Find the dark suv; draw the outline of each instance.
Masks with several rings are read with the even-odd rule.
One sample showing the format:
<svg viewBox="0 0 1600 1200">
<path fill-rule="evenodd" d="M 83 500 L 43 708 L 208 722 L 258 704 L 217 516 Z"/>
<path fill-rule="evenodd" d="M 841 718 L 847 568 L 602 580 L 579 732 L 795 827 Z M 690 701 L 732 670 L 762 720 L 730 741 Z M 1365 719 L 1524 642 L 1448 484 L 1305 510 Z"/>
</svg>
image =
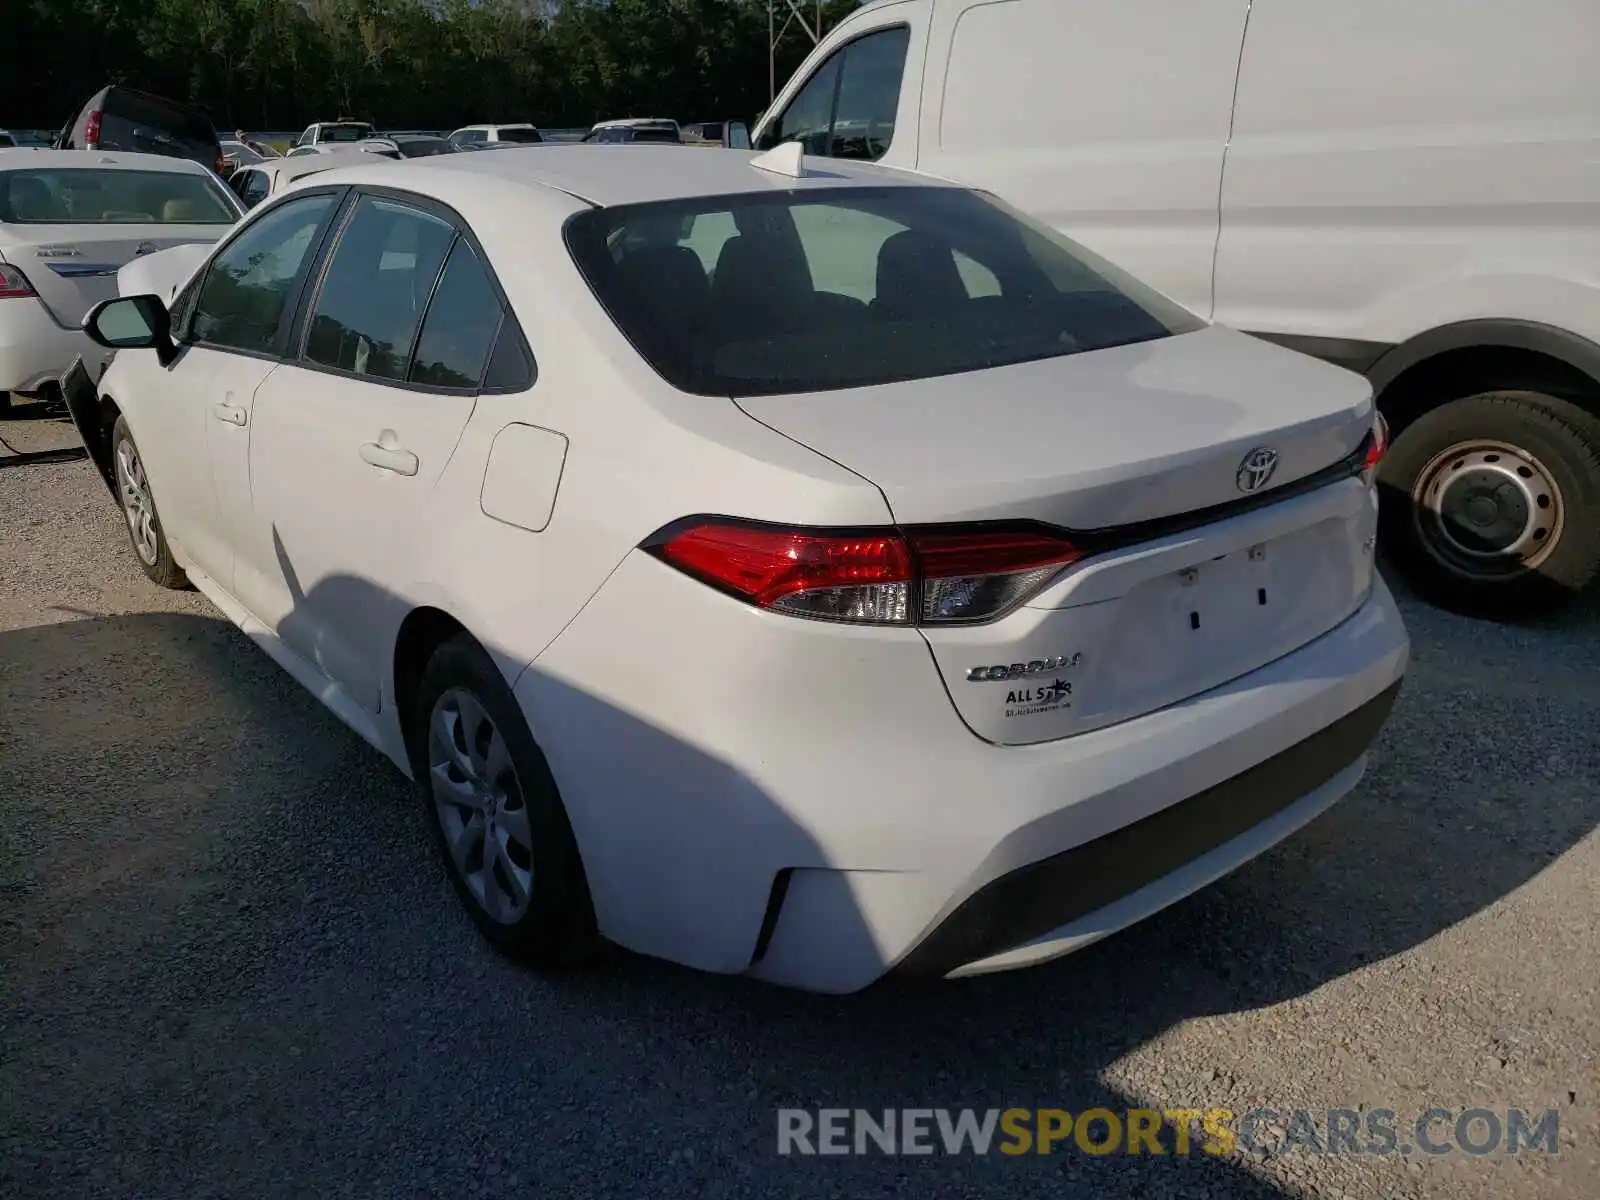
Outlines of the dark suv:
<svg viewBox="0 0 1600 1200">
<path fill-rule="evenodd" d="M 56 147 L 66 149 L 125 151 L 189 158 L 221 174 L 226 163 L 215 131 L 208 116 L 186 105 L 114 84 L 96 93 L 57 138 Z"/>
</svg>

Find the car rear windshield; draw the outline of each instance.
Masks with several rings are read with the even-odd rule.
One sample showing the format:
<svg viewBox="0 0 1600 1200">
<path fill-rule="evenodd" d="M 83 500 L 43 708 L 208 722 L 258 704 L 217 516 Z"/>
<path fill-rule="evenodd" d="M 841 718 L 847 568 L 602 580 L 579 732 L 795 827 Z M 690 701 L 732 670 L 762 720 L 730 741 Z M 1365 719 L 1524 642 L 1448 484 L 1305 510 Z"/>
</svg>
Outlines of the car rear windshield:
<svg viewBox="0 0 1600 1200">
<path fill-rule="evenodd" d="M 578 267 L 613 320 L 657 373 L 682 391 L 707 395 L 761 395 L 857 387 L 965 372 L 1153 340 L 1201 328 L 1203 321 L 1091 253 L 985 194 L 957 188 L 895 187 L 786 191 L 592 209 L 569 219 L 564 236 Z"/>
<path fill-rule="evenodd" d="M 326 124 L 321 127 L 318 137 L 319 142 L 348 142 L 359 141 L 372 135 L 374 129 L 371 125 L 359 123 L 346 123 L 342 124 Z"/>
<path fill-rule="evenodd" d="M 187 141 L 212 144 L 217 141 L 215 130 L 209 120 L 198 112 L 159 98 L 113 88 L 106 95 L 102 112 L 102 122 L 116 118 L 124 119 L 137 126 L 150 126 Z"/>
<path fill-rule="evenodd" d="M 23 224 L 231 224 L 237 211 L 229 204 L 221 185 L 200 174 L 134 170 L 111 170 L 71 167 L 0 171 L 0 222 Z"/>
<path fill-rule="evenodd" d="M 509 129 L 503 128 L 498 131 L 498 140 L 505 142 L 524 143 L 528 144 L 541 143 L 543 138 L 537 129 Z"/>
</svg>

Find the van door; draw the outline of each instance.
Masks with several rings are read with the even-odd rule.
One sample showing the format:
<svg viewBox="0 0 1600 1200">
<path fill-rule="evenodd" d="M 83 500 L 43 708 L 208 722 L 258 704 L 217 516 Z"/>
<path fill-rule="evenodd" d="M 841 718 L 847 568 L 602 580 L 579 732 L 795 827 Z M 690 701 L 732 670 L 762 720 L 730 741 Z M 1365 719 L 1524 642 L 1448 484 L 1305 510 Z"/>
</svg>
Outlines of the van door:
<svg viewBox="0 0 1600 1200">
<path fill-rule="evenodd" d="M 1115 5 L 1067 0 L 1003 0 L 933 7 L 917 169 L 985 189 L 1067 233 L 1203 316 L 1212 312 L 1212 269 L 1218 231 L 1219 192 L 1248 0 L 1130 0 Z"/>
</svg>

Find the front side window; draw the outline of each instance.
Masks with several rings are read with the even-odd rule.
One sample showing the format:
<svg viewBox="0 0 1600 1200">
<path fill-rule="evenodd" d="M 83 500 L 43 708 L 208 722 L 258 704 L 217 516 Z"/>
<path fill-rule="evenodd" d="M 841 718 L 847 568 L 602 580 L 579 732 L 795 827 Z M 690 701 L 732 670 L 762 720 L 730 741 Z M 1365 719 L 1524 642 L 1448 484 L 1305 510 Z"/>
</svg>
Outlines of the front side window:
<svg viewBox="0 0 1600 1200">
<path fill-rule="evenodd" d="M 293 199 L 269 211 L 243 231 L 214 258 L 195 299 L 193 316 L 188 321 L 187 341 L 212 347 L 262 353 L 278 353 L 280 331 L 286 311 L 310 264 L 311 253 L 336 200 L 332 194 Z"/>
<path fill-rule="evenodd" d="M 366 195 L 356 205 L 337 240 L 312 309 L 303 354 L 307 361 L 365 377 L 397 381 L 406 380 L 419 325 L 455 236 L 455 228 L 444 219 L 411 206 Z"/>
<path fill-rule="evenodd" d="M 455 134 L 451 140 L 459 145 L 480 143 L 486 141 L 487 135 L 485 130 L 463 130 Z"/>
<path fill-rule="evenodd" d="M 222 185 L 206 175 L 177 172 L 66 167 L 0 171 L 0 222 L 24 224 L 184 224 L 227 225 L 236 220 L 236 211 L 222 192 Z"/>
<path fill-rule="evenodd" d="M 895 26 L 864 35 L 836 51 L 810 78 L 776 123 L 763 134 L 761 149 L 796 140 L 811 155 L 875 161 L 886 153 L 893 139 L 909 39 L 908 27 Z"/>
<path fill-rule="evenodd" d="M 1086 250 L 982 193 L 950 186 L 812 189 L 599 208 L 576 215 L 566 223 L 566 243 L 596 296 L 631 343 L 663 378 L 685 392 L 723 396 L 793 393 L 873 385 L 991 368 L 1151 340 L 1201 328 L 1204 322 Z"/>
</svg>

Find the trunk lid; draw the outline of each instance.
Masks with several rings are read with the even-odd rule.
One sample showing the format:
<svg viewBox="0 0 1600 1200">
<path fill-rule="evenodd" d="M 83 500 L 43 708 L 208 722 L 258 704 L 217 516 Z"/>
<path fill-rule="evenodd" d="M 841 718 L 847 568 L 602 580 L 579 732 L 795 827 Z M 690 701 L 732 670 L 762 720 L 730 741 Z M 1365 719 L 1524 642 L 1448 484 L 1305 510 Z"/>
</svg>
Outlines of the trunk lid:
<svg viewBox="0 0 1600 1200">
<path fill-rule="evenodd" d="M 1371 387 L 1358 376 L 1232 331 L 1212 330 L 1069 357 L 882 387 L 738 400 L 746 413 L 879 485 L 900 525 L 1030 520 L 1085 534 L 1091 553 L 1018 608 L 987 624 L 922 627 L 953 703 L 975 733 L 999 744 L 1036 743 L 1098 728 L 1171 704 L 1254 670 L 1324 633 L 1356 610 L 1371 584 L 1375 501 L 1362 480 L 1349 478 L 1307 491 L 1292 485 L 1338 465 L 1360 447 L 1372 425 Z M 1276 469 L 1255 489 L 1245 460 L 1263 446 L 1276 452 Z"/>
<path fill-rule="evenodd" d="M 141 256 L 178 245 L 215 242 L 223 228 L 216 225 L 179 225 L 145 226 L 69 224 L 65 225 L 19 225 L 6 228 L 11 237 L 0 245 L 0 258 L 21 269 L 55 319 L 65 326 L 77 327 L 92 305 L 117 295 L 117 273 L 121 267 Z"/>
</svg>

